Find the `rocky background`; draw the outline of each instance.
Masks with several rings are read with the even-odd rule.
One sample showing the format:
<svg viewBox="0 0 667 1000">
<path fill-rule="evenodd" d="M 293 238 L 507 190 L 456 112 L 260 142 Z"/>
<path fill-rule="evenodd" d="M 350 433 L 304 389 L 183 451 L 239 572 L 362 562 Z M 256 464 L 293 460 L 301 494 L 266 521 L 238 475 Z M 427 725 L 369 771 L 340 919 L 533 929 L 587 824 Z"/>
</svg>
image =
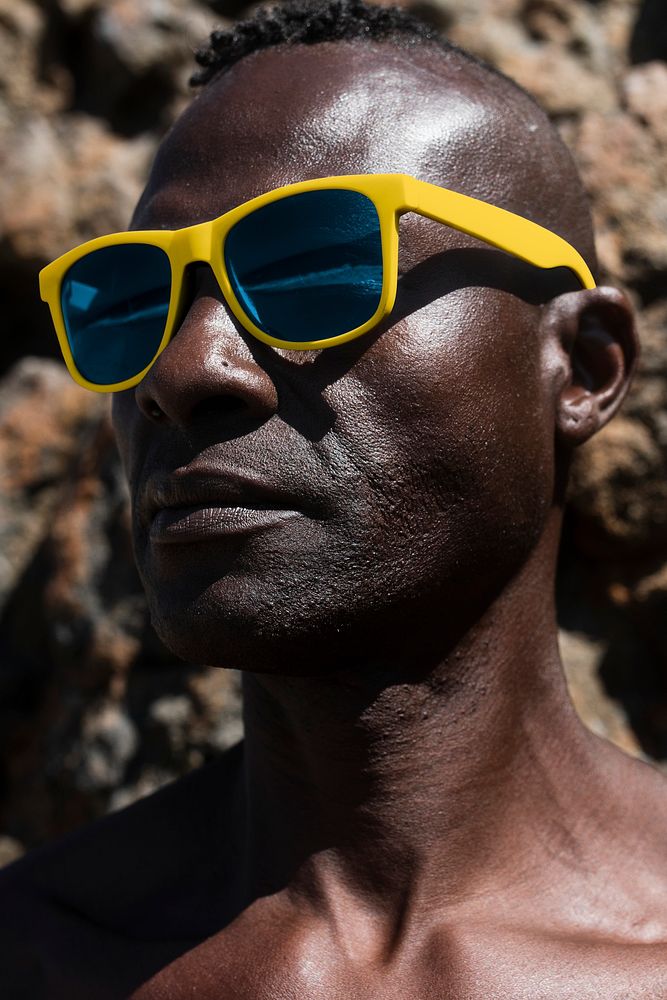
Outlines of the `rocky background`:
<svg viewBox="0 0 667 1000">
<path fill-rule="evenodd" d="M 37 271 L 64 250 L 96 235 L 125 228 L 158 140 L 186 100 L 193 50 L 211 28 L 247 11 L 248 5 L 220 0 L 0 0 L 0 283 L 2 290 L 0 376 L 0 863 L 135 799 L 205 761 L 241 736 L 237 675 L 181 662 L 164 648 L 152 630 L 131 553 L 128 501 L 109 420 L 109 397 L 80 389 L 67 375 L 37 289 Z M 549 110 L 575 154 L 592 198 L 605 277 L 628 291 L 639 312 L 644 358 L 634 387 L 619 416 L 577 455 L 565 532 L 558 586 L 562 648 L 574 701 L 586 723 L 630 752 L 662 765 L 667 761 L 667 168 L 667 5 L 659 0 L 440 0 L 412 5 L 456 42 L 494 62 L 535 94 Z"/>
</svg>

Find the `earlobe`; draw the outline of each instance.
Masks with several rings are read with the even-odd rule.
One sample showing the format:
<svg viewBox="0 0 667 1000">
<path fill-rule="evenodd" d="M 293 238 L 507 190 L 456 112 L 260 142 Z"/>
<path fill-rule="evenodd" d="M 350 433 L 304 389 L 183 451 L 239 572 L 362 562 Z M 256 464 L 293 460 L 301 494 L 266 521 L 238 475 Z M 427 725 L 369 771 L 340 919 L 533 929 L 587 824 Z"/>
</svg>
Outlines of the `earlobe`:
<svg viewBox="0 0 667 1000">
<path fill-rule="evenodd" d="M 556 435 L 563 444 L 573 448 L 588 440 L 614 416 L 626 395 L 636 369 L 640 349 L 632 306 L 626 295 L 614 288 L 599 287 L 558 296 L 545 308 L 540 331 L 558 350 L 561 371 L 557 396 L 555 401 Z"/>
</svg>

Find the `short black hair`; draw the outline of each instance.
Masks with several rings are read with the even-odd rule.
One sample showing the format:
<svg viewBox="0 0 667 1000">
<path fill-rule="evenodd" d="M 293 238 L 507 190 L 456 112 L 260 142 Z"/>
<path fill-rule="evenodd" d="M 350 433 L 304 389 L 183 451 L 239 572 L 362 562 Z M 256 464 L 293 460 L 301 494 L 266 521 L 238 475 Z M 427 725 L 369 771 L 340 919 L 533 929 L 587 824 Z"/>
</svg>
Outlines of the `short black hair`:
<svg viewBox="0 0 667 1000">
<path fill-rule="evenodd" d="M 285 0 L 277 4 L 259 8 L 250 18 L 236 22 L 231 29 L 212 31 L 207 45 L 196 52 L 195 59 L 201 68 L 190 79 L 192 87 L 206 85 L 245 56 L 262 49 L 282 44 L 315 44 L 320 42 L 359 39 L 370 41 L 388 40 L 393 44 L 404 47 L 426 43 L 434 44 L 445 52 L 466 60 L 510 83 L 536 104 L 535 99 L 517 83 L 491 64 L 449 41 L 435 27 L 408 10 L 394 6 L 380 6 L 360 0 Z"/>
</svg>

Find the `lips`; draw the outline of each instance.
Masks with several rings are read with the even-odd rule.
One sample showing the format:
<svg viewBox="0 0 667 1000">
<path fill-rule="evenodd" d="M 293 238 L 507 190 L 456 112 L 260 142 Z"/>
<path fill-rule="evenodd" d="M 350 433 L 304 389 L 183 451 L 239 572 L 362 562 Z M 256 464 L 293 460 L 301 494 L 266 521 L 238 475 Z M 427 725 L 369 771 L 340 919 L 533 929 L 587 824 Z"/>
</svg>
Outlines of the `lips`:
<svg viewBox="0 0 667 1000">
<path fill-rule="evenodd" d="M 140 493 L 137 504 L 139 517 L 142 523 L 149 525 L 160 511 L 171 511 L 176 513 L 179 508 L 201 509 L 226 508 L 234 511 L 243 510 L 299 511 L 303 509 L 303 499 L 285 490 L 238 473 L 223 473 L 219 470 L 207 469 L 201 467 L 184 472 L 151 476 Z"/>
<path fill-rule="evenodd" d="M 301 516 L 298 512 L 290 510 L 241 507 L 219 507 L 206 507 L 165 508 L 158 511 L 150 525 L 150 538 L 152 543 L 158 546 L 209 541 L 214 538 L 249 535 L 274 529 Z"/>
</svg>

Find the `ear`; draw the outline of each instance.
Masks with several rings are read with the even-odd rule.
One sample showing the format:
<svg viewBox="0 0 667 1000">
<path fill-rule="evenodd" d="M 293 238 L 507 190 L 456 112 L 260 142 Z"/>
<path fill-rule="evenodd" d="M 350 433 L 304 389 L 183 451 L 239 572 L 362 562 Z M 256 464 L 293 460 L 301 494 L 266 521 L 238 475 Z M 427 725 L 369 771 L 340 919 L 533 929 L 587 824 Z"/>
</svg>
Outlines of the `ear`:
<svg viewBox="0 0 667 1000">
<path fill-rule="evenodd" d="M 632 306 L 626 295 L 612 287 L 597 287 L 557 296 L 545 308 L 540 326 L 542 337 L 558 351 L 559 386 L 555 411 L 557 439 L 573 448 L 588 440 L 612 418 L 624 399 L 636 370 L 640 349 Z"/>
</svg>

